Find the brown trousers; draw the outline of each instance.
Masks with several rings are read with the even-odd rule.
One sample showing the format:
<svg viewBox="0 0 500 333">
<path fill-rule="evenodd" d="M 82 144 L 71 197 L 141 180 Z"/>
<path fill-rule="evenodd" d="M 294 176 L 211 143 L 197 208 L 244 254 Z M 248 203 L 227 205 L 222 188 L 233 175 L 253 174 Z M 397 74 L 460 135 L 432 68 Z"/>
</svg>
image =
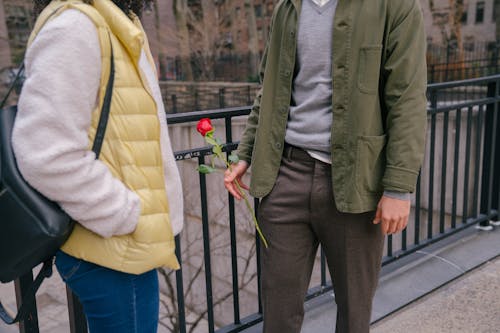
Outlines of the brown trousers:
<svg viewBox="0 0 500 333">
<path fill-rule="evenodd" d="M 323 247 L 332 279 L 337 307 L 336 333 L 369 333 L 369 327 L 373 297 L 377 286 L 382 256 L 384 238 L 379 225 L 372 224 L 374 212 L 355 214 L 340 213 L 336 208 L 332 191 L 331 176 L 331 166 L 311 158 L 305 151 L 287 145 L 281 164 L 277 181 L 271 193 L 262 199 L 259 211 L 259 219 L 262 230 L 269 244 L 269 249 L 262 248 L 262 289 L 263 299 L 264 333 L 299 333 L 301 328 L 304 312 L 304 300 L 308 287 L 317 250 L 319 243 Z"/>
</svg>

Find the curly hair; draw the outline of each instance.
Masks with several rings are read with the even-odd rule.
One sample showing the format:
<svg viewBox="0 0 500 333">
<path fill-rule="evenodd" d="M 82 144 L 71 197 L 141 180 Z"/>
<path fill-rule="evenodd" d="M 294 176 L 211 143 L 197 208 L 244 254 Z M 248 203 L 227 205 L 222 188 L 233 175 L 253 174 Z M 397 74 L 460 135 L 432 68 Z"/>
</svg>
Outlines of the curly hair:
<svg viewBox="0 0 500 333">
<path fill-rule="evenodd" d="M 124 13 L 130 16 L 130 12 L 132 12 L 139 16 L 141 16 L 143 9 L 147 6 L 151 4 L 154 0 L 109 0 L 116 4 Z M 52 0 L 33 0 L 34 6 L 34 10 L 35 16 L 38 16 L 39 14 Z M 85 3 L 91 4 L 94 0 L 81 0 Z"/>
</svg>

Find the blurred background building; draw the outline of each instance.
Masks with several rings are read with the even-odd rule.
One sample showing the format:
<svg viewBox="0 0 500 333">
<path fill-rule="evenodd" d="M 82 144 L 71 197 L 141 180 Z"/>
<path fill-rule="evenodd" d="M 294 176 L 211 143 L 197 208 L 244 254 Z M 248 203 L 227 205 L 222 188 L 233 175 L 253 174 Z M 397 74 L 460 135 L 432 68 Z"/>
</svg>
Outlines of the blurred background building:
<svg viewBox="0 0 500 333">
<path fill-rule="evenodd" d="M 276 0 L 155 0 L 144 12 L 142 19 L 157 66 L 169 112 L 180 112 L 198 109 L 247 104 L 252 101 L 258 82 L 258 67 L 267 39 L 271 17 Z M 485 76 L 500 72 L 499 64 L 500 44 L 500 0 L 420 0 L 428 36 L 428 77 L 430 83 Z M 9 82 L 15 74 L 15 70 L 22 60 L 26 42 L 33 24 L 32 0 L 0 0 L 0 82 Z"/>
</svg>

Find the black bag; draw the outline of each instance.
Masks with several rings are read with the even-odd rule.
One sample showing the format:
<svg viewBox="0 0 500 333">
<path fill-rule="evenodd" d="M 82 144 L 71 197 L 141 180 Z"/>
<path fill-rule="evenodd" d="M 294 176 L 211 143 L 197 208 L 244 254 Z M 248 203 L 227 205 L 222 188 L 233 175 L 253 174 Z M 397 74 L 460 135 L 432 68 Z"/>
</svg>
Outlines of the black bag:
<svg viewBox="0 0 500 333">
<path fill-rule="evenodd" d="M 30 272 L 34 267 L 43 262 L 43 266 L 35 280 L 28 295 L 34 295 L 45 277 L 49 277 L 52 273 L 52 264 L 54 255 L 69 236 L 74 226 L 74 221 L 55 203 L 50 201 L 26 183 L 18 170 L 12 149 L 11 140 L 13 127 L 17 108 L 13 106 L 0 110 L 0 255 L 0 281 L 5 283 L 13 280 Z M 102 145 L 109 113 L 114 79 L 114 66 L 113 51 L 111 50 L 111 68 L 96 135 L 92 149 L 98 158 Z M 0 316 L 6 323 L 10 324 L 21 320 L 32 304 L 26 304 L 23 299 L 22 305 L 16 318 L 10 317 L 0 302 Z M 23 71 L 20 70 L 14 82 L 13 87 Z"/>
</svg>

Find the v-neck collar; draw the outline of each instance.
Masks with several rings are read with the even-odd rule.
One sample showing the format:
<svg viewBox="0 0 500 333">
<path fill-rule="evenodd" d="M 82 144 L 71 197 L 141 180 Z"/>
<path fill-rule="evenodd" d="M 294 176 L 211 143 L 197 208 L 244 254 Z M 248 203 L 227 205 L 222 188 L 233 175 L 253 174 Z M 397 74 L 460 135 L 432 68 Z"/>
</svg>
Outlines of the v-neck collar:
<svg viewBox="0 0 500 333">
<path fill-rule="evenodd" d="M 323 14 L 328 8 L 338 1 L 339 0 L 330 0 L 322 6 L 319 6 L 315 1 L 311 0 L 307 0 L 305 1 L 309 1 L 309 2 L 319 14 Z"/>
</svg>

